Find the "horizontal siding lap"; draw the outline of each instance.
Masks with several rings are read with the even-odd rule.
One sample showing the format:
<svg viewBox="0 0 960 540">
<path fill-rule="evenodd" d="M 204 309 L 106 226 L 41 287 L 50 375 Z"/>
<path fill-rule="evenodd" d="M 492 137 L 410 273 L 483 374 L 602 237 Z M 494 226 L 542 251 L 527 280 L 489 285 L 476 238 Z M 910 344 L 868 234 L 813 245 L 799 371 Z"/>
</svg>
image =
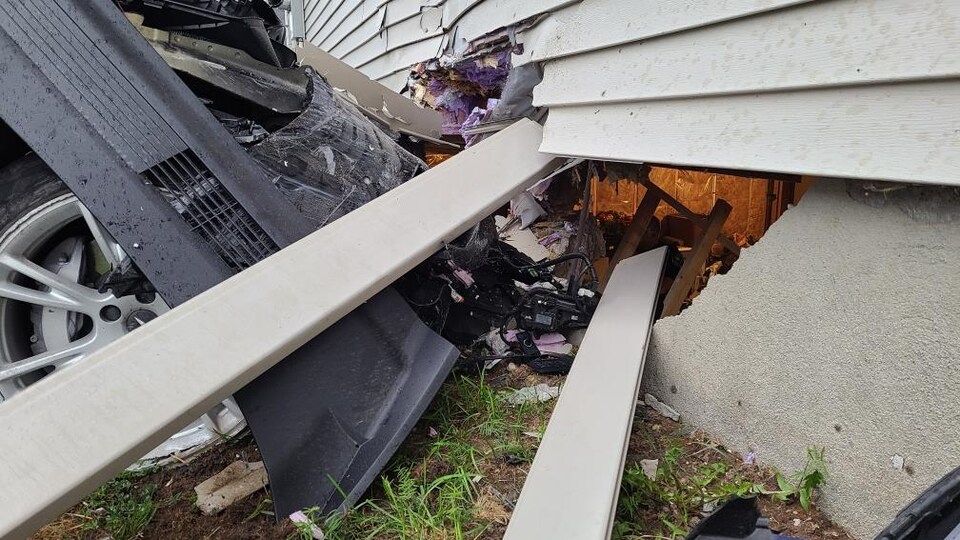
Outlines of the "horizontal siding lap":
<svg viewBox="0 0 960 540">
<path fill-rule="evenodd" d="M 837 85 L 847 85 L 960 76 L 960 55 L 953 53 L 960 21 L 960 3 L 955 0 L 920 2 L 913 0 L 850 0 L 809 4 L 612 48 L 555 60 L 547 63 L 543 84 L 537 88 L 536 96 L 538 105 L 612 102 L 714 94 L 767 91 Z M 595 84 L 570 85 L 568 81 L 580 79 L 587 72 Z"/>
<path fill-rule="evenodd" d="M 651 162 L 789 173 L 954 185 L 960 177 L 960 133 L 960 79 L 909 84 L 881 85 L 631 103 L 551 107 L 541 152 L 628 162 Z"/>
<path fill-rule="evenodd" d="M 582 53 L 725 21 L 805 3 L 816 0 L 584 0 L 560 30 L 548 39 L 533 57 L 536 61 Z"/>
</svg>

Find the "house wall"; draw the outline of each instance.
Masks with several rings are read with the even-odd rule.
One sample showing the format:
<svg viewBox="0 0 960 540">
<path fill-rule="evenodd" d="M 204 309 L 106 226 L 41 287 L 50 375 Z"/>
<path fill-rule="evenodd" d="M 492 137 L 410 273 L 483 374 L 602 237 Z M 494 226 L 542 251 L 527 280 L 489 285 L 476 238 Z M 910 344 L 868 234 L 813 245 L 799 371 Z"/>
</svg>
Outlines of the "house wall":
<svg viewBox="0 0 960 540">
<path fill-rule="evenodd" d="M 644 379 L 645 389 L 679 411 L 684 422 L 701 428 L 738 452 L 756 451 L 759 460 L 788 472 L 802 468 L 807 447 L 825 447 L 829 477 L 820 505 L 829 515 L 861 539 L 874 536 L 908 501 L 960 463 L 960 230 L 960 192 L 955 188 L 902 187 L 879 183 L 880 188 L 896 188 L 886 193 L 864 190 L 861 183 L 823 180 L 814 183 L 796 208 L 787 211 L 755 246 L 745 250 L 729 274 L 714 277 L 686 311 L 655 324 Z M 891 461 L 895 455 L 906 459 L 901 471 Z"/>
<path fill-rule="evenodd" d="M 576 0 L 439 0 L 428 2 L 417 0 L 304 0 L 306 40 L 330 53 L 395 91 L 399 91 L 404 85 L 411 66 L 440 56 L 447 51 L 454 51 L 468 42 L 493 31 L 576 2 Z"/>
<path fill-rule="evenodd" d="M 427 3 L 417 0 L 305 0 L 306 39 L 395 91 L 402 89 L 414 64 L 463 50 L 469 41 L 504 27 L 537 17 L 539 23 L 515 35 L 524 52 L 514 56 L 514 64 L 534 61 L 544 63 L 544 79 L 535 92 L 535 104 L 550 108 L 542 152 L 626 162 L 646 162 L 826 176 L 932 183 L 960 183 L 960 134 L 960 57 L 955 46 L 960 26 L 960 3 L 953 0 L 652 0 L 438 0 Z"/>
<path fill-rule="evenodd" d="M 956 184 L 960 178 L 960 57 L 955 46 L 960 30 L 960 3 L 953 0 L 715 0 L 585 0 L 551 16 L 551 21 L 526 48 L 532 60 L 544 62 L 544 80 L 535 90 L 535 104 L 550 108 L 541 151 L 613 161 L 661 163 L 843 177 Z"/>
</svg>

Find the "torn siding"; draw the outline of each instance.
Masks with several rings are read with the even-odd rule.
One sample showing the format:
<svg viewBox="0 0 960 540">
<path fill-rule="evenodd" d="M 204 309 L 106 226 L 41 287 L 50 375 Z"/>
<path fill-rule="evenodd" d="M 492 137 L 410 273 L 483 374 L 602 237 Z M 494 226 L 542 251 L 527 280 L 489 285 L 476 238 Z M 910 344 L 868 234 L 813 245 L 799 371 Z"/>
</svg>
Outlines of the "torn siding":
<svg viewBox="0 0 960 540">
<path fill-rule="evenodd" d="M 545 62 L 544 80 L 535 91 L 535 104 L 550 108 L 542 151 L 617 161 L 648 162 L 933 183 L 960 183 L 960 57 L 954 46 L 960 21 L 960 4 L 952 0 L 917 2 L 910 0 L 838 0 L 826 2 L 787 0 L 731 0 L 708 3 L 687 0 L 665 3 L 658 0 L 586 0 L 554 21 L 551 29 L 530 45 L 533 60 Z"/>
<path fill-rule="evenodd" d="M 576 0 L 305 0 L 306 39 L 310 42 L 394 90 L 400 90 L 406 81 L 406 73 L 416 63 L 441 56 L 444 52 L 462 50 L 468 42 L 493 31 L 574 4 Z"/>
<path fill-rule="evenodd" d="M 404 87 L 411 65 L 462 49 L 468 41 L 532 17 L 540 22 L 516 34 L 523 51 L 513 56 L 513 66 L 533 61 L 544 63 L 544 80 L 536 89 L 535 104 L 549 109 L 542 152 L 610 160 L 943 184 L 960 184 L 960 57 L 954 46 L 960 24 L 960 4 L 954 0 L 828 0 L 718 0 L 706 3 L 693 0 L 307 0 L 307 39 L 395 91 Z"/>
</svg>

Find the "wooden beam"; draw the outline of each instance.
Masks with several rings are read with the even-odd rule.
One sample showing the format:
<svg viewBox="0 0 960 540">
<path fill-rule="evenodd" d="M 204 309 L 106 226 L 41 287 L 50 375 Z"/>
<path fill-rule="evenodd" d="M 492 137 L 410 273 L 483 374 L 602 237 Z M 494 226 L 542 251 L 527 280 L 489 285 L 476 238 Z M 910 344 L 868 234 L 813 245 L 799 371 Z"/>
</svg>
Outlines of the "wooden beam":
<svg viewBox="0 0 960 540">
<path fill-rule="evenodd" d="M 721 199 L 716 202 L 706 222 L 706 227 L 702 228 L 702 233 L 693 250 L 687 258 L 666 297 L 661 317 L 666 317 L 679 314 L 683 302 L 687 297 L 697 277 L 701 272 L 714 242 L 720 235 L 723 226 L 732 208 L 726 201 Z"/>
<path fill-rule="evenodd" d="M 644 195 L 626 231 L 609 263 L 608 272 L 602 277 L 604 286 L 609 279 L 618 263 L 624 259 L 635 254 L 640 242 L 648 227 L 661 200 L 660 196 L 656 191 L 648 189 Z"/>
<path fill-rule="evenodd" d="M 651 181 L 640 178 L 641 183 L 649 190 L 655 191 L 662 200 L 678 211 L 684 217 L 692 221 L 702 230 L 706 228 L 707 224 L 707 220 L 691 211 L 682 204 Z M 723 234 L 720 238 L 721 243 L 729 250 L 739 256 L 741 248 L 731 239 Z"/>
</svg>

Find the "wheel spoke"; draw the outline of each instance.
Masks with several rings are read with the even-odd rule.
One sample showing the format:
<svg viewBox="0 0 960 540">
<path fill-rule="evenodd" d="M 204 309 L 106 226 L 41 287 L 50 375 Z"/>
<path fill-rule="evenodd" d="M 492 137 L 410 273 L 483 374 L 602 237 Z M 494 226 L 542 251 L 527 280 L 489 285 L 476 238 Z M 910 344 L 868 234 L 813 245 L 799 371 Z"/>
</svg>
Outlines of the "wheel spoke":
<svg viewBox="0 0 960 540">
<path fill-rule="evenodd" d="M 95 339 L 95 335 L 91 335 L 71 344 L 68 348 L 57 351 L 42 353 L 17 362 L 6 364 L 0 369 L 0 382 L 18 378 L 35 371 L 47 367 L 59 368 L 67 364 L 75 362 L 81 359 L 88 353 L 88 349 Z"/>
<path fill-rule="evenodd" d="M 0 281 L 0 297 L 32 304 L 71 311 L 80 311 L 81 304 L 75 300 L 52 292 L 39 291 L 15 284 L 9 281 Z"/>
<path fill-rule="evenodd" d="M 92 315 L 98 314 L 101 305 L 109 295 L 97 292 L 56 274 L 30 261 L 5 254 L 0 254 L 0 266 L 21 274 L 49 288 L 50 292 L 36 291 L 10 283 L 0 283 L 0 296 L 6 296 L 5 291 L 12 295 L 26 291 L 33 293 L 16 299 L 38 304 L 45 305 L 52 301 L 68 302 L 65 306 L 61 303 L 55 307 L 59 307 Z"/>
<path fill-rule="evenodd" d="M 110 234 L 84 205 L 77 200 L 76 203 L 82 215 L 84 220 L 89 228 L 95 241 L 101 252 L 112 268 L 119 268 L 121 264 L 127 256 L 120 244 L 115 241 Z"/>
</svg>

